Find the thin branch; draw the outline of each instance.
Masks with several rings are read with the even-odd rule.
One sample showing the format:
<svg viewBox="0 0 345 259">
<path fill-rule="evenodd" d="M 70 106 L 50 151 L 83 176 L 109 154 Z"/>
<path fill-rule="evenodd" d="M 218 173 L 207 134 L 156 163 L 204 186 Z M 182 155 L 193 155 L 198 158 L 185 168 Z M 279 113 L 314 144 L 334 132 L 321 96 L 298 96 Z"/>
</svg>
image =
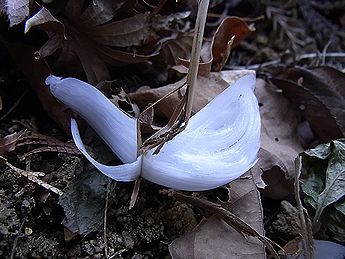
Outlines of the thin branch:
<svg viewBox="0 0 345 259">
<path fill-rule="evenodd" d="M 0 156 L 0 164 L 4 164 L 15 172 L 25 177 L 32 182 L 33 182 L 50 191 L 57 194 L 57 195 L 62 196 L 63 192 L 59 189 L 49 184 L 38 178 L 45 175 L 43 172 L 38 172 L 26 171 L 16 167 L 9 163 L 5 157 Z"/>
<path fill-rule="evenodd" d="M 142 179 L 140 176 L 135 182 L 135 183 L 132 193 L 130 202 L 129 209 L 130 210 L 134 207 L 138 197 L 139 192 Z"/>
<path fill-rule="evenodd" d="M 112 180 L 109 177 L 108 180 L 106 192 L 105 206 L 104 211 L 103 229 L 103 233 L 104 247 L 104 252 L 105 258 L 108 258 L 108 249 L 107 232 L 107 214 L 109 203 L 109 198 L 110 188 Z"/>
<path fill-rule="evenodd" d="M 304 257 L 307 259 L 311 259 L 315 258 L 314 255 L 314 248 L 312 232 L 311 228 L 307 226 L 311 226 L 310 220 L 306 211 L 302 204 L 300 197 L 299 178 L 300 178 L 302 162 L 301 160 L 301 156 L 298 156 L 295 161 L 295 180 L 294 184 L 295 198 L 297 205 L 299 216 L 300 223 L 301 233 L 303 239 L 304 251 Z"/>
<path fill-rule="evenodd" d="M 207 15 L 209 3 L 209 0 L 201 0 L 199 5 L 197 17 L 196 22 L 195 34 L 193 40 L 193 46 L 191 56 L 191 62 L 189 67 L 189 71 L 187 77 L 187 101 L 186 105 L 185 126 L 186 127 L 188 123 L 191 116 L 193 101 L 195 89 L 196 80 L 198 72 L 200 55 L 201 51 L 202 43 L 204 32 Z"/>
<path fill-rule="evenodd" d="M 187 77 L 187 90 L 180 103 L 175 109 L 174 112 L 167 125 L 161 129 L 144 142 L 140 147 L 138 151 L 138 154 L 144 153 L 147 150 L 151 148 L 157 147 L 153 154 L 158 154 L 165 143 L 173 138 L 187 127 L 189 120 L 191 116 L 197 75 L 198 74 L 199 62 L 203 38 L 209 3 L 209 0 L 201 0 L 199 4 L 192 47 L 191 60 L 189 67 L 189 71 Z M 140 133 L 138 130 L 138 137 L 140 137 Z"/>
</svg>

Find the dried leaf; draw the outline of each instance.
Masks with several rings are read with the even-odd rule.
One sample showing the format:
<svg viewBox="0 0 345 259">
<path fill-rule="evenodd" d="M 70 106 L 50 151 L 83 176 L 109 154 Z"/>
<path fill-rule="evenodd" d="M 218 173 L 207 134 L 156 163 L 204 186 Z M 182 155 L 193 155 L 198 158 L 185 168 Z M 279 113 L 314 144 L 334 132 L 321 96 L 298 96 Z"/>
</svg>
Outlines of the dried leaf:
<svg viewBox="0 0 345 259">
<path fill-rule="evenodd" d="M 10 22 L 10 27 L 11 27 L 20 23 L 28 16 L 29 16 L 29 10 L 31 2 L 30 0 L 2 0 L 1 2 L 2 8 L 2 12 L 6 13 L 8 18 Z"/>
<path fill-rule="evenodd" d="M 253 72 L 249 70 L 244 70 L 240 71 L 225 71 L 210 74 L 209 78 L 199 76 L 197 80 L 193 106 L 193 114 L 198 111 L 217 95 L 227 88 L 228 85 L 231 84 L 241 77 L 245 75 Z M 142 111 L 149 103 L 153 103 L 175 89 L 185 84 L 187 78 L 183 78 L 178 82 L 154 89 L 140 88 L 134 93 L 130 93 L 129 96 L 139 107 Z M 155 107 L 155 114 L 159 117 L 169 119 L 181 97 L 185 92 L 185 88 L 182 88 L 181 90 L 165 99 L 156 106 Z"/>
<path fill-rule="evenodd" d="M 46 26 L 46 30 L 64 34 L 64 28 L 63 24 L 52 15 L 49 10 L 44 7 L 42 7 L 40 11 L 38 11 L 35 15 L 31 17 L 25 22 L 25 26 L 24 33 L 27 33 L 30 29 L 32 27 L 41 25 L 45 24 L 50 26 Z M 54 24 L 54 23 L 58 23 L 59 24 Z"/>
<path fill-rule="evenodd" d="M 338 207 L 344 206 L 345 200 L 341 200 L 345 195 L 345 139 L 341 139 L 327 144 L 321 144 L 314 149 L 308 150 L 303 153 L 303 165 L 309 174 L 308 179 L 303 185 L 303 190 L 306 195 L 306 201 L 316 210 L 314 218 L 314 224 L 318 221 L 326 207 L 338 203 Z"/>
<path fill-rule="evenodd" d="M 1 155 L 8 152 L 14 151 L 18 141 L 23 135 L 25 131 L 21 131 L 21 132 L 10 134 L 0 139 L 0 155 Z"/>
<path fill-rule="evenodd" d="M 212 63 L 212 71 L 220 71 L 224 66 L 229 56 L 231 49 L 237 46 L 240 42 L 251 34 L 254 30 L 252 27 L 248 26 L 245 21 L 238 17 L 226 17 L 222 22 L 218 28 L 213 38 L 212 49 L 213 60 Z"/>
<path fill-rule="evenodd" d="M 261 136 L 261 149 L 259 153 L 259 162 L 251 169 L 254 171 L 264 171 L 263 178 L 267 186 L 262 192 L 267 197 L 280 200 L 292 193 L 293 187 L 293 182 L 288 178 L 292 179 L 295 171 L 294 160 L 303 149 L 301 146 L 297 137 L 297 122 L 296 111 L 290 102 L 273 86 L 267 85 L 263 80 L 257 79 L 255 93 L 258 99 L 260 110 L 262 127 Z"/>
<path fill-rule="evenodd" d="M 116 95 L 112 95 L 112 96 L 110 99 L 110 101 L 116 105 L 116 106 L 121 108 L 124 111 L 134 117 L 138 118 L 140 114 L 140 111 L 137 105 L 131 101 L 131 100 L 123 89 L 121 89 L 120 93 Z"/>
<path fill-rule="evenodd" d="M 185 11 L 183 12 L 179 12 L 164 16 L 159 14 L 153 17 L 152 22 L 152 26 L 155 30 L 159 31 L 160 30 L 172 30 L 172 28 L 176 27 L 178 22 L 182 21 L 184 19 L 189 17 L 191 13 L 191 11 Z"/>
<path fill-rule="evenodd" d="M 230 54 L 231 49 L 239 44 L 239 42 L 248 36 L 254 29 L 247 25 L 245 21 L 238 17 L 226 17 L 221 23 L 217 29 L 212 39 L 212 42 L 210 43 L 206 41 L 204 44 L 201 57 L 202 61 L 199 65 L 199 74 L 207 77 L 211 70 L 216 72 L 221 71 L 225 64 Z M 185 67 L 189 67 L 189 60 L 183 59 L 181 57 L 180 61 Z"/>
<path fill-rule="evenodd" d="M 178 33 L 178 34 L 164 40 L 163 44 L 162 42 L 162 47 L 158 58 L 160 58 L 164 60 L 164 64 L 169 66 L 176 65 L 180 63 L 180 58 L 186 59 L 189 58 L 191 51 L 193 38 L 193 34 L 191 33 Z"/>
<path fill-rule="evenodd" d="M 50 55 L 59 48 L 63 48 L 59 59 L 61 60 L 72 57 L 77 57 L 90 83 L 95 84 L 103 81 L 110 80 L 110 75 L 107 65 L 116 66 L 122 66 L 128 64 L 141 63 L 158 54 L 158 50 L 160 46 L 159 42 L 161 37 L 157 32 L 165 30 L 170 26 L 173 27 L 174 22 L 182 20 L 190 14 L 188 12 L 178 13 L 166 16 L 145 12 L 134 14 L 130 12 L 124 12 L 127 16 L 122 18 L 118 15 L 123 8 L 131 8 L 125 5 L 126 1 L 95 1 L 90 4 L 85 6 L 78 1 L 73 0 L 69 0 L 64 11 L 65 16 L 61 16 L 60 33 L 53 25 L 56 27 L 56 18 L 44 10 L 43 18 L 34 16 L 35 23 L 29 22 L 27 28 L 35 26 L 47 32 L 50 38 L 38 52 L 36 57 L 41 58 Z M 164 21 L 164 27 L 156 25 L 157 21 Z M 170 34 L 165 31 L 166 36 Z"/>
<path fill-rule="evenodd" d="M 94 0 L 86 9 L 81 16 L 82 22 L 84 26 L 90 25 L 90 26 L 103 24 L 113 19 L 117 11 L 124 5 L 127 0 L 109 1 L 98 0 Z M 79 10 L 79 5 L 79 3 L 71 2 L 78 10 L 78 12 L 74 14 L 70 13 L 67 9 L 66 11 L 71 17 L 80 15 L 81 13 L 81 6 Z"/>
<path fill-rule="evenodd" d="M 245 237 L 236 230 L 228 225 L 218 217 L 213 217 L 204 220 L 192 231 L 175 240 L 170 244 L 169 249 L 172 258 L 254 258 L 266 258 L 263 244 L 257 239 L 251 236 Z M 243 177 L 236 180 L 230 184 L 229 189 L 230 200 L 225 206 L 231 212 L 242 219 L 262 235 L 264 231 L 263 226 L 263 217 L 260 198 L 253 177 L 250 173 L 246 173 Z"/>
<path fill-rule="evenodd" d="M 147 38 L 151 36 L 152 31 L 150 31 L 150 13 L 143 13 L 128 18 L 123 20 L 92 27 L 87 30 L 86 33 L 88 35 L 97 42 L 101 44 L 120 47 L 137 46 L 141 45 Z"/>
<path fill-rule="evenodd" d="M 74 234 L 85 236 L 93 231 L 97 231 L 104 220 L 104 212 L 106 200 L 108 193 L 107 186 L 109 182 L 109 178 L 98 171 L 98 170 L 90 164 L 88 166 L 84 166 L 80 175 L 76 176 L 73 180 L 64 190 L 64 194 L 59 198 L 59 203 L 63 208 L 65 212 L 65 217 L 62 223 L 68 230 Z M 94 152 L 94 157 L 103 163 L 108 163 L 114 159 L 114 155 L 109 148 L 93 130 L 89 126 L 85 131 L 85 142 L 90 143 L 90 147 Z M 110 189 L 111 191 L 116 187 L 116 182 L 112 180 Z M 108 200 L 108 206 L 110 206 L 114 200 L 112 196 Z"/>
<path fill-rule="evenodd" d="M 322 140 L 325 142 L 345 136 L 345 74 L 330 67 L 317 67 L 319 68 L 309 69 L 296 68 L 286 69 L 276 76 L 272 81 L 276 86 L 283 90 L 284 95 L 292 102 L 299 107 L 303 115 L 309 122 L 312 128 Z"/>
</svg>

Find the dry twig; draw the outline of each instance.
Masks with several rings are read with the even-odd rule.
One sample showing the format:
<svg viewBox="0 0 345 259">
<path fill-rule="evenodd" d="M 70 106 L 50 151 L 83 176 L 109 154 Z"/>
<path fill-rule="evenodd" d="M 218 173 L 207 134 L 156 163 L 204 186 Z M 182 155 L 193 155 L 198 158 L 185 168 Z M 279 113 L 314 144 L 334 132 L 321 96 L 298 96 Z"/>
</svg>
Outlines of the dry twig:
<svg viewBox="0 0 345 259">
<path fill-rule="evenodd" d="M 192 47 L 191 60 L 187 77 L 187 90 L 180 103 L 176 108 L 174 112 L 167 125 L 161 129 L 144 142 L 139 148 L 138 153 L 143 153 L 147 150 L 151 148 L 157 147 L 154 154 L 158 154 L 164 144 L 186 128 L 187 125 L 191 116 L 196 80 L 198 72 L 201 49 L 207 15 L 209 3 L 209 0 L 201 0 L 199 4 Z"/>
<path fill-rule="evenodd" d="M 45 175 L 43 172 L 36 172 L 26 171 L 16 167 L 9 163 L 5 158 L 0 156 L 0 162 L 4 164 L 15 172 L 25 177 L 29 180 L 39 185 L 48 190 L 61 196 L 63 193 L 61 190 L 49 184 L 38 178 Z"/>
<path fill-rule="evenodd" d="M 311 228 L 311 223 L 308 214 L 306 210 L 303 206 L 300 197 L 299 180 L 301 172 L 301 164 L 302 166 L 301 156 L 298 156 L 295 161 L 295 180 L 294 184 L 295 198 L 296 201 L 299 214 L 300 225 L 304 248 L 304 257 L 307 259 L 311 259 L 315 258 L 314 255 L 314 251 L 313 236 Z"/>
</svg>

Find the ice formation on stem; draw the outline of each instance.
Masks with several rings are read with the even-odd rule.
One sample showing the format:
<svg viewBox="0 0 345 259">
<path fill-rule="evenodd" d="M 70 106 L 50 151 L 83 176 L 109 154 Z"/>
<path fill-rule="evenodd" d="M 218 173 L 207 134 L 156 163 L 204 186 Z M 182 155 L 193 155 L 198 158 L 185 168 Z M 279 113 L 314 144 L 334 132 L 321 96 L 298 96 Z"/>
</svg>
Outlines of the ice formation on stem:
<svg viewBox="0 0 345 259">
<path fill-rule="evenodd" d="M 110 166 L 102 164 L 93 159 L 87 151 L 80 137 L 76 120 L 72 117 L 71 122 L 72 136 L 77 147 L 96 168 L 106 175 L 118 181 L 133 181 L 140 176 L 152 182 L 168 187 L 181 190 L 198 191 L 212 189 L 225 184 L 239 177 L 253 166 L 257 160 L 257 155 L 260 145 L 260 118 L 257 100 L 253 92 L 255 85 L 255 74 L 250 74 L 241 78 L 226 89 L 192 117 L 185 130 L 166 143 L 157 155 L 153 155 L 154 150 L 150 150 L 137 158 L 137 120 L 127 115 L 114 105 L 98 90 L 88 83 L 72 78 L 63 79 L 52 75 L 46 78 L 46 82 L 54 96 L 86 120 L 124 164 L 117 166 Z"/>
</svg>

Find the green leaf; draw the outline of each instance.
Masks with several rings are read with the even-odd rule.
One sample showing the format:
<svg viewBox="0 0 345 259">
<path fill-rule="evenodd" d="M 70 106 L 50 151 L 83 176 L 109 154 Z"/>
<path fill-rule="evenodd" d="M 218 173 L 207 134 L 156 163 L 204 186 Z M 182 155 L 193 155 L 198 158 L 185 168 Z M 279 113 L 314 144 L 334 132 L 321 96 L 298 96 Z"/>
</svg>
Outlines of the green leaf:
<svg viewBox="0 0 345 259">
<path fill-rule="evenodd" d="M 340 139 L 327 144 L 320 145 L 314 149 L 303 152 L 303 163 L 305 168 L 309 174 L 309 177 L 307 181 L 302 187 L 303 191 L 307 196 L 305 200 L 308 203 L 316 210 L 314 218 L 314 224 L 319 220 L 324 209 L 328 206 L 335 203 L 345 196 L 345 139 Z M 340 209 L 344 206 L 337 205 Z"/>
<path fill-rule="evenodd" d="M 103 222 L 106 198 L 109 190 L 109 195 L 115 195 L 114 188 L 115 190 L 116 183 L 101 173 L 89 163 L 88 166 L 81 166 L 82 172 L 73 179 L 64 190 L 64 194 L 59 199 L 59 205 L 61 205 L 65 212 L 65 217 L 62 223 L 62 225 L 74 234 L 80 235 L 84 237 L 93 231 L 97 231 Z M 99 137 L 89 128 L 86 129 L 84 139 L 88 143 L 90 143 L 91 150 L 95 151 L 94 155 L 97 160 L 107 163 L 114 159 L 114 155 Z M 115 199 L 109 198 L 109 207 Z M 110 180 L 111 182 L 110 188 L 108 191 L 107 186 Z"/>
<path fill-rule="evenodd" d="M 64 189 L 64 194 L 59 198 L 59 203 L 63 208 L 65 212 L 65 217 L 62 223 L 64 227 L 73 233 L 85 236 L 92 232 L 97 230 L 102 224 L 104 218 L 105 198 L 106 200 L 107 190 L 108 178 L 91 166 L 89 166 L 84 169 L 82 173 L 77 177 Z"/>
<path fill-rule="evenodd" d="M 328 216 L 323 216 L 321 219 L 323 226 L 330 230 L 333 234 L 332 238 L 333 237 L 336 240 L 340 242 L 345 242 L 345 228 L 344 224 L 345 220 L 345 215 L 338 210 L 333 207 L 335 206 L 333 206 L 328 210 L 327 208 L 327 213 L 324 213 Z"/>
<path fill-rule="evenodd" d="M 342 199 L 342 202 L 338 202 L 334 205 L 336 209 L 340 212 L 345 216 L 345 199 Z"/>
</svg>

